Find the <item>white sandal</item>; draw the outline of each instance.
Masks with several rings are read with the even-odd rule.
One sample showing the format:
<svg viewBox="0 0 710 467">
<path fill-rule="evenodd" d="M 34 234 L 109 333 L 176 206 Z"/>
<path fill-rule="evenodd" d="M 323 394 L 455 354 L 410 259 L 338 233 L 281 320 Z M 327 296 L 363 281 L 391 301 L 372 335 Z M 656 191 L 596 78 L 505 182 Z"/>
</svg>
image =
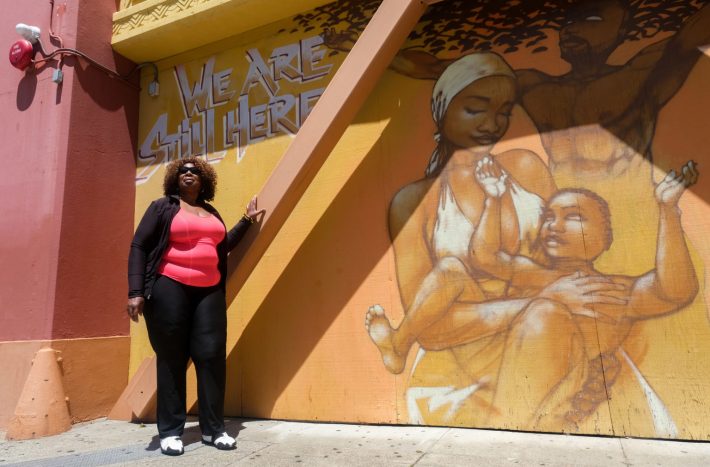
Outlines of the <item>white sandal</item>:
<svg viewBox="0 0 710 467">
<path fill-rule="evenodd" d="M 168 455 L 175 456 L 183 454 L 184 450 L 183 443 L 179 436 L 171 436 L 164 438 L 160 439 L 160 445 L 162 453 Z"/>
<path fill-rule="evenodd" d="M 220 450 L 232 450 L 236 448 L 236 439 L 232 437 L 225 432 L 220 433 L 222 434 L 214 435 L 202 435 L 202 439 L 205 444 L 216 446 L 215 447 Z"/>
</svg>

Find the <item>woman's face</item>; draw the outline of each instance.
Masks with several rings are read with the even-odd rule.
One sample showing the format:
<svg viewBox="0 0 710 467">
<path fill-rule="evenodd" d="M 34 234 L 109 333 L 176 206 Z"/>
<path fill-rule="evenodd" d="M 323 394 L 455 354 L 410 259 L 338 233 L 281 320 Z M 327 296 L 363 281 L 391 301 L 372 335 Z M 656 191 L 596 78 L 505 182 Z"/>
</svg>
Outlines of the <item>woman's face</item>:
<svg viewBox="0 0 710 467">
<path fill-rule="evenodd" d="M 201 179 L 200 177 L 201 173 L 198 167 L 193 164 L 188 162 L 178 168 L 178 179 L 180 191 L 194 191 L 199 192 L 201 188 Z"/>
<path fill-rule="evenodd" d="M 543 215 L 543 222 L 540 233 L 541 244 L 546 254 L 551 258 L 566 259 L 577 259 L 587 261 L 593 260 L 607 249 L 608 235 L 608 220 L 604 218 L 604 214 L 597 201 L 585 195 L 576 193 L 565 193 L 552 198 L 548 204 Z"/>
<path fill-rule="evenodd" d="M 442 131 L 444 137 L 457 148 L 468 148 L 486 146 L 491 147 L 499 141 L 508 128 L 510 115 L 515 102 L 516 88 L 514 79 L 506 76 L 489 76 L 473 82 L 456 95 L 451 101 L 445 113 Z"/>
</svg>

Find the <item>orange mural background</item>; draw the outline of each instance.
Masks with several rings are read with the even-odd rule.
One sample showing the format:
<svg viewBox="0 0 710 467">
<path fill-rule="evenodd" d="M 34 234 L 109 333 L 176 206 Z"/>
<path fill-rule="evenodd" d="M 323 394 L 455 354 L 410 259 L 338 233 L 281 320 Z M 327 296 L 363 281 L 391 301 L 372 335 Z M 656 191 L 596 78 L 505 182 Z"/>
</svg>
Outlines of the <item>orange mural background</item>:
<svg viewBox="0 0 710 467">
<path fill-rule="evenodd" d="M 408 389 L 425 385 L 456 388 L 470 385 L 455 356 L 466 352 L 445 350 L 437 357 L 421 361 L 415 374 L 411 373 L 418 347 L 409 351 L 406 368 L 396 376 L 387 370 L 363 323 L 369 307 L 381 304 L 392 323 L 399 323 L 405 314 L 397 274 L 397 262 L 387 222 L 392 200 L 401 188 L 422 178 L 435 145 L 431 103 L 434 80 L 416 79 L 388 69 L 235 299 L 229 304 L 227 414 L 258 417 L 376 423 L 416 423 L 520 429 L 529 428 L 516 416 L 492 424 L 480 419 L 481 404 L 472 397 L 464 399 L 453 416 L 446 415 L 452 406 L 426 407 L 423 400 L 408 399 Z M 706 54 L 694 67 L 685 82 L 658 115 L 652 146 L 657 175 L 692 159 L 699 163 L 700 179 L 681 197 L 682 224 L 701 286 L 693 304 L 676 313 L 634 325 L 623 346 L 656 394 L 665 404 L 677 428 L 675 435 L 659 433 L 645 405 L 645 396 L 630 374 L 617 380 L 607 401 L 575 431 L 621 436 L 674 437 L 689 439 L 710 439 L 708 392 L 710 385 L 710 327 L 704 291 L 709 289 L 703 266 L 710 261 L 710 244 L 707 239 L 710 193 L 703 169 L 710 159 L 704 112 L 710 105 L 710 95 L 705 84 L 710 77 L 710 62 Z M 176 69 L 183 66 L 194 87 L 205 65 L 214 57 L 214 71 L 232 70 L 223 82 L 225 105 L 213 105 L 217 116 L 216 136 L 219 141 L 223 114 L 237 108 L 239 95 L 250 75 L 247 52 L 256 48 L 266 58 L 276 49 L 316 36 L 320 31 L 292 30 L 297 21 L 287 20 L 161 62 L 161 96 L 142 99 L 139 145 L 149 140 L 157 121 L 166 113 L 168 131 L 174 133 L 185 117 Z M 640 181 L 624 186 L 601 180 L 589 186 L 610 200 L 615 235 L 613 259 L 600 258 L 596 267 L 608 273 L 639 274 L 653 268 L 656 241 L 655 204 L 639 200 Z M 262 186 L 292 138 L 283 132 L 250 142 L 242 155 L 236 147 L 221 148 L 205 155 L 213 161 L 220 178 L 215 204 L 227 223 L 237 221 L 247 200 Z M 513 107 L 509 129 L 490 152 L 525 149 L 538 154 L 547 165 L 550 160 L 534 124 L 521 105 Z M 534 54 L 527 49 L 501 54 L 513 70 L 533 68 L 555 76 L 569 72 L 569 65 L 561 59 L 556 32 L 551 29 L 542 43 L 548 50 Z M 163 166 L 157 158 L 154 174 L 147 180 L 142 178 L 151 161 L 149 151 L 138 162 L 136 217 L 138 221 L 150 202 L 161 195 Z M 318 66 L 333 65 L 327 74 L 311 81 L 281 80 L 280 95 L 305 93 L 327 85 L 347 52 L 335 54 L 324 44 L 313 49 L 325 51 Z M 142 322 L 131 327 L 131 375 L 151 352 Z M 622 44 L 610 57 L 609 64 L 624 64 L 642 48 L 672 35 L 661 33 L 647 39 Z M 256 79 L 248 94 L 250 107 L 267 104 L 272 99 L 263 80 Z M 575 179 L 558 175 L 555 180 L 560 187 L 579 184 Z M 457 51 L 439 53 L 440 58 L 457 58 Z M 561 426 L 544 429 L 552 431 L 570 431 Z M 194 114 L 188 120 L 206 122 Z M 146 145 L 157 152 L 160 145 Z"/>
</svg>

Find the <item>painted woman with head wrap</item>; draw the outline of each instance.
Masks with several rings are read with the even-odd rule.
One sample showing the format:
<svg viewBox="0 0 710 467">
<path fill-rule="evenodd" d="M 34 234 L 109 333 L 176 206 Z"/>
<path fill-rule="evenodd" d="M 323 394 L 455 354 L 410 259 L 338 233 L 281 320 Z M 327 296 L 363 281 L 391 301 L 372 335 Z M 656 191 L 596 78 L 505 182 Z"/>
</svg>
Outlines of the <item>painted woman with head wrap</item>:
<svg viewBox="0 0 710 467">
<path fill-rule="evenodd" d="M 579 278 L 570 276 L 556 281 L 533 298 L 511 292 L 512 286 L 472 266 L 469 249 L 472 236 L 479 225 L 487 196 L 476 181 L 475 169 L 482 160 L 493 165 L 506 189 L 501 198 L 501 243 L 508 254 L 530 254 L 537 237 L 542 207 L 556 189 L 546 165 L 535 153 L 520 149 L 494 154 L 494 147 L 507 131 L 511 114 L 516 102 L 515 75 L 502 58 L 494 53 L 474 53 L 453 62 L 443 73 L 434 86 L 431 105 L 437 145 L 426 168 L 425 177 L 402 188 L 393 198 L 389 213 L 389 227 L 395 253 L 397 278 L 405 316 L 395 329 L 379 304 L 369 308 L 365 321 L 369 335 L 380 351 L 386 368 L 396 375 L 404 370 L 410 349 L 416 341 L 420 348 L 412 369 L 406 394 L 410 423 L 475 423 L 484 426 L 498 410 L 494 400 L 497 373 L 506 344 L 506 332 L 514 318 L 534 299 L 559 289 L 577 291 Z M 593 302 L 603 302 L 606 284 L 594 277 L 586 277 L 586 282 L 594 284 L 595 292 L 569 296 L 580 307 Z"/>
<path fill-rule="evenodd" d="M 436 127 L 435 139 L 437 144 L 426 168 L 425 178 L 402 188 L 393 199 L 390 209 L 390 231 L 394 246 L 400 292 L 406 314 L 399 326 L 394 329 L 380 306 L 371 307 L 366 316 L 366 325 L 371 337 L 380 350 L 386 367 L 393 373 L 401 373 L 405 367 L 407 354 L 415 341 L 426 351 L 447 348 L 499 332 L 516 312 L 511 306 L 483 319 L 473 305 L 504 297 L 508 285 L 470 266 L 468 247 L 482 212 L 485 195 L 476 182 L 474 172 L 477 162 L 491 157 L 499 170 L 505 172 L 509 191 L 504 200 L 503 215 L 505 221 L 504 244 L 510 253 L 529 250 L 537 231 L 542 207 L 555 188 L 546 166 L 536 154 L 525 150 L 514 150 L 495 155 L 491 151 L 507 130 L 516 98 L 515 75 L 502 58 L 494 53 L 474 53 L 455 61 L 444 71 L 434 87 L 431 103 L 432 116 Z"/>
</svg>

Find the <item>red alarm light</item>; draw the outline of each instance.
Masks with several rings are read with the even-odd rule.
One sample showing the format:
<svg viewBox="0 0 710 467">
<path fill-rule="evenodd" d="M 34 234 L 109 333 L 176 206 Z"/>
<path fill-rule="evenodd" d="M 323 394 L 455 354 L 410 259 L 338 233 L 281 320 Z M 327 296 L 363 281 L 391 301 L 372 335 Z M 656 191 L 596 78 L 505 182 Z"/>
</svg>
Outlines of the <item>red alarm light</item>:
<svg viewBox="0 0 710 467">
<path fill-rule="evenodd" d="M 9 55 L 10 63 L 15 67 L 21 70 L 25 70 L 32 62 L 34 55 L 34 47 L 29 41 L 22 39 L 13 43 L 10 49 Z"/>
</svg>

